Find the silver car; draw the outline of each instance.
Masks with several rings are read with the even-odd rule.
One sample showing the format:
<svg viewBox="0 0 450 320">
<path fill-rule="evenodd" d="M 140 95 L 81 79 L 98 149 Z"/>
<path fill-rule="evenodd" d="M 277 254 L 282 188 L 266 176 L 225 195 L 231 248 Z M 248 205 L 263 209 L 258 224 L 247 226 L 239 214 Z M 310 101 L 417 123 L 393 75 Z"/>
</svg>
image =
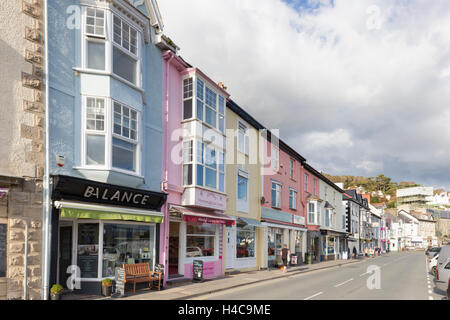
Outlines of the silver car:
<svg viewBox="0 0 450 320">
<path fill-rule="evenodd" d="M 450 271 L 450 246 L 443 246 L 439 254 L 439 257 L 437 261 L 437 268 L 436 275 L 434 281 L 435 286 L 438 290 L 446 293 L 448 289 L 449 285 Z"/>
</svg>

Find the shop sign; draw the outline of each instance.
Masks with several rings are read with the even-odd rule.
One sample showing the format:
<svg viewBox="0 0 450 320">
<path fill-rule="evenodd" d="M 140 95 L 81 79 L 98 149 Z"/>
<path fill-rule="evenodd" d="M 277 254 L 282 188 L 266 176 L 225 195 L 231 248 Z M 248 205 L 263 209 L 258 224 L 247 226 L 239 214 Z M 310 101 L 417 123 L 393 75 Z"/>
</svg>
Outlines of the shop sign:
<svg viewBox="0 0 450 320">
<path fill-rule="evenodd" d="M 301 216 L 293 215 L 293 222 L 294 224 L 305 225 L 305 217 Z"/>
<path fill-rule="evenodd" d="M 231 220 L 222 219 L 218 218 L 206 217 L 194 216 L 188 215 L 184 215 L 184 221 L 194 223 L 198 223 L 217 224 L 225 224 L 228 226 L 233 226 L 235 222 Z"/>
<path fill-rule="evenodd" d="M 123 268 L 116 267 L 115 272 L 115 293 L 121 295 L 119 296 L 124 296 L 125 294 L 125 269 Z"/>
<path fill-rule="evenodd" d="M 220 210 L 225 210 L 226 208 L 226 196 L 221 194 L 219 194 L 201 189 L 199 188 L 195 188 L 195 205 L 201 206 L 204 207 L 214 208 Z"/>
<path fill-rule="evenodd" d="M 149 191 L 130 188 L 96 182 L 78 178 L 63 176 L 55 176 L 54 181 L 53 200 L 71 200 L 87 202 L 100 203 L 118 206 L 135 207 L 150 210 L 160 211 L 162 204 L 165 202 L 167 195 L 163 193 Z"/>
</svg>

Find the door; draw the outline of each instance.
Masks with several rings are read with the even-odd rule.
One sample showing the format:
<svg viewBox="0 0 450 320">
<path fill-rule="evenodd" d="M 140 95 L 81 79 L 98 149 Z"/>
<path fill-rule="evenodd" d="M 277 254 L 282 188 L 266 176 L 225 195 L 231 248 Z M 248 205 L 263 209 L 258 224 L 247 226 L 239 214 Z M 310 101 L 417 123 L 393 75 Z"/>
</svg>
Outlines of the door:
<svg viewBox="0 0 450 320">
<path fill-rule="evenodd" d="M 234 259 L 236 251 L 236 229 L 232 227 L 226 227 L 226 255 L 225 268 L 228 269 L 234 268 Z"/>
<path fill-rule="evenodd" d="M 67 280 L 71 274 L 66 272 L 68 268 L 72 263 L 72 233 L 73 229 L 72 226 L 64 226 L 60 228 L 59 261 L 59 282 L 63 287 L 67 288 Z"/>
<path fill-rule="evenodd" d="M 180 226 L 180 222 L 175 222 L 171 221 L 169 227 L 169 276 L 174 275 L 178 275 L 179 273 L 178 267 L 179 263 L 179 243 L 180 239 L 179 236 Z"/>
</svg>

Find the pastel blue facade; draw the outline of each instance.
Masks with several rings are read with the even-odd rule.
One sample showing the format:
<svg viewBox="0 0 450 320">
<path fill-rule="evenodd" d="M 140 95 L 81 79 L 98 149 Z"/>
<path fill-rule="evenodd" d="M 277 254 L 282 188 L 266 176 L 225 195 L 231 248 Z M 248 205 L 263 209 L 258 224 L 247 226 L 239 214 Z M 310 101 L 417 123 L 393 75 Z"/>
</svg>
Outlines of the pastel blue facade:
<svg viewBox="0 0 450 320">
<path fill-rule="evenodd" d="M 162 52 L 155 44 L 155 28 L 151 25 L 145 4 L 138 6 L 139 11 L 126 2 L 120 1 L 109 4 L 105 2 L 105 12 L 123 13 L 124 8 L 136 16 L 136 20 L 148 24 L 138 39 L 140 58 L 137 62 L 142 85 L 133 85 L 107 71 L 97 72 L 83 67 L 83 61 L 85 53 L 83 32 L 85 16 L 76 14 L 84 12 L 80 3 L 89 5 L 89 1 L 75 0 L 49 0 L 48 5 L 49 32 L 48 36 L 49 54 L 49 99 L 50 121 L 50 174 L 71 176 L 129 187 L 155 191 L 161 191 L 162 145 Z M 140 155 L 138 161 L 139 169 L 133 172 L 111 168 L 90 167 L 83 163 L 83 154 L 87 151 L 83 148 L 85 120 L 83 113 L 86 96 L 102 97 L 131 107 L 139 113 L 138 129 L 139 143 L 137 148 Z M 58 167 L 56 156 L 63 156 L 65 160 L 64 167 Z M 112 116 L 105 115 L 105 125 L 113 121 L 114 112 L 110 109 Z M 107 134 L 106 139 L 106 155 L 110 150 Z M 105 60 L 108 65 L 108 48 L 106 44 Z M 105 17 L 106 25 L 113 22 Z M 125 20 L 130 16 L 123 15 Z"/>
</svg>

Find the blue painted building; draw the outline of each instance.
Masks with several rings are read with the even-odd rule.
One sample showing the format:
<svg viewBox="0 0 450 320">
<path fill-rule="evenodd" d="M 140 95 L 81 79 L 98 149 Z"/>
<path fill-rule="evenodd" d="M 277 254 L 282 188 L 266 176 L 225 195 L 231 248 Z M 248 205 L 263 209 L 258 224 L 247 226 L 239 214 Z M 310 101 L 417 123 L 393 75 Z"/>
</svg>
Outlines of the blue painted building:
<svg viewBox="0 0 450 320">
<path fill-rule="evenodd" d="M 50 282 L 65 285 L 72 272 L 80 273 L 81 282 L 74 289 L 99 293 L 101 279 L 114 278 L 116 268 L 125 263 L 149 262 L 153 268 L 159 261 L 159 225 L 164 221 L 160 210 L 167 196 L 161 192 L 162 149 L 162 51 L 168 47 L 162 36 L 162 24 L 156 1 L 152 0 L 127 1 L 123 0 L 48 0 L 50 152 L 50 174 L 52 178 L 52 248 Z"/>
</svg>

